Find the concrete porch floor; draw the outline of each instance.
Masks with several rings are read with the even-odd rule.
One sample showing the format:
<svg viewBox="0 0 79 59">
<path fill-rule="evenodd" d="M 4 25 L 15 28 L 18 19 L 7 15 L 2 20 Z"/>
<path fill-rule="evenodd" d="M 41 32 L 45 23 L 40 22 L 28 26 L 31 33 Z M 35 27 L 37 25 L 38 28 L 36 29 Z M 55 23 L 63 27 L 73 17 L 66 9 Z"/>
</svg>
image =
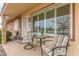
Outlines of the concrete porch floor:
<svg viewBox="0 0 79 59">
<path fill-rule="evenodd" d="M 25 44 L 19 43 L 15 40 L 15 41 L 8 42 L 5 46 L 4 44 L 3 47 L 8 57 L 9 56 L 42 56 L 41 53 L 41 48 L 39 47 L 38 46 L 34 52 L 33 49 L 27 50 L 24 49 Z M 67 56 L 71 56 L 73 52 L 72 50 L 73 50 L 71 45 L 68 49 L 67 54 Z M 46 54 L 43 50 L 44 53 L 43 53 L 46 57 Z"/>
<path fill-rule="evenodd" d="M 8 42 L 5 46 L 4 44 L 3 47 L 8 57 L 9 56 L 41 56 L 41 50 L 39 46 L 34 52 L 33 49 L 29 50 L 25 50 L 24 47 L 25 44 L 18 43 L 17 41 L 10 41 L 12 42 Z"/>
</svg>

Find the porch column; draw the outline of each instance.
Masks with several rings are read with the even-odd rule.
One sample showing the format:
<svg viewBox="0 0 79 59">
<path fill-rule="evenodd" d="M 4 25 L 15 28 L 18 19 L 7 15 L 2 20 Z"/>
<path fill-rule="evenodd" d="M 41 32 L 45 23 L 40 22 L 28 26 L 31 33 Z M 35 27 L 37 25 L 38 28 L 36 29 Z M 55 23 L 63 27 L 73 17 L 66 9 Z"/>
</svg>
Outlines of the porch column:
<svg viewBox="0 0 79 59">
<path fill-rule="evenodd" d="M 2 45 L 6 44 L 6 16 L 2 16 Z"/>
</svg>

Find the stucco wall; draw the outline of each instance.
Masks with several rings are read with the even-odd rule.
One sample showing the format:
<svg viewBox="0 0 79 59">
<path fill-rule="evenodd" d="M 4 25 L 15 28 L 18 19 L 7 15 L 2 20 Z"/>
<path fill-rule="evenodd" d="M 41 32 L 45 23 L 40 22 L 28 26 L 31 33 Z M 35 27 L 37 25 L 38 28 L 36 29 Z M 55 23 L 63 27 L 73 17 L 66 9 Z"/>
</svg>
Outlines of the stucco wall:
<svg viewBox="0 0 79 59">
<path fill-rule="evenodd" d="M 16 35 L 16 31 L 14 31 L 14 21 L 13 21 L 7 24 L 7 30 L 8 30 L 13 33 L 12 34 L 14 37 Z"/>
<path fill-rule="evenodd" d="M 75 40 L 72 45 L 73 46 L 72 50 L 73 48 L 73 55 L 78 55 L 79 57 L 79 4 L 75 4 Z"/>
<path fill-rule="evenodd" d="M 75 4 L 75 41 L 71 41 L 70 44 L 69 50 L 68 51 L 68 55 L 75 56 L 79 56 L 79 4 Z"/>
<path fill-rule="evenodd" d="M 7 29 L 12 32 L 14 29 L 14 22 L 11 22 L 7 24 Z"/>
</svg>

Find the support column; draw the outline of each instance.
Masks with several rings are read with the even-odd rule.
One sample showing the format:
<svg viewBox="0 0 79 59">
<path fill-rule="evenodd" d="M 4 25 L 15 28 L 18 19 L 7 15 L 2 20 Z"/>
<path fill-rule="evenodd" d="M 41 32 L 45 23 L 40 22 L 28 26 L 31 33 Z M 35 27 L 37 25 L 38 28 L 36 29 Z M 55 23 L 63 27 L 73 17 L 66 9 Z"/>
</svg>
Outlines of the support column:
<svg viewBox="0 0 79 59">
<path fill-rule="evenodd" d="M 2 45 L 6 44 L 6 16 L 2 16 Z"/>
</svg>

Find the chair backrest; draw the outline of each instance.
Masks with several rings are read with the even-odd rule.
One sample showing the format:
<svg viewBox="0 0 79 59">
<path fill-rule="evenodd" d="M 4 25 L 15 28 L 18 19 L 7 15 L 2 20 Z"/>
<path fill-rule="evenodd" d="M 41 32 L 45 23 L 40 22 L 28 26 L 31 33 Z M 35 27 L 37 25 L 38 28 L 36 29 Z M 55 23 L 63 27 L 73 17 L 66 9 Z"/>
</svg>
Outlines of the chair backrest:
<svg viewBox="0 0 79 59">
<path fill-rule="evenodd" d="M 56 49 L 56 50 L 54 50 L 54 55 L 61 55 L 62 56 L 62 55 L 64 56 L 67 55 L 67 47 L 68 47 L 69 39 L 71 38 L 69 36 L 66 36 L 66 35 L 59 35 L 55 47 L 59 47 L 59 48 Z M 61 45 L 63 48 L 60 47 Z M 64 45 L 65 47 L 63 47 Z M 52 55 L 52 54 L 49 54 Z M 58 52 L 59 51 L 59 52 Z M 51 53 L 51 52 L 50 52 Z"/>
<path fill-rule="evenodd" d="M 69 40 L 69 36 L 58 34 L 57 34 L 50 47 L 52 46 L 52 48 L 60 46 L 66 46 L 68 44 Z"/>
<path fill-rule="evenodd" d="M 69 42 L 70 37 L 69 37 L 65 35 L 57 34 L 55 38 L 53 44 L 52 42 L 52 46 L 50 46 L 48 50 L 45 51 L 49 54 L 47 55 L 50 55 L 51 57 L 52 53 L 51 51 L 50 53 L 51 48 L 59 47 L 58 49 L 54 50 L 54 55 L 66 55 L 67 53 L 67 49 L 65 48 L 66 49 L 63 48 L 62 50 L 62 48 L 58 46 L 67 46 Z M 58 51 L 58 52 L 57 53 L 57 51 Z M 55 52 L 56 52 L 56 53 L 55 54 Z"/>
<path fill-rule="evenodd" d="M 55 37 L 55 39 L 53 41 L 51 46 L 50 47 L 52 46 L 52 48 L 59 46 L 61 46 L 63 39 L 64 36 L 59 34 L 58 33 Z"/>
<path fill-rule="evenodd" d="M 63 41 L 61 46 L 67 46 L 69 42 L 70 37 L 65 35 L 64 36 Z"/>
<path fill-rule="evenodd" d="M 31 31 L 27 32 L 27 39 L 28 41 L 32 40 L 33 34 L 33 33 L 34 32 Z"/>
<path fill-rule="evenodd" d="M 58 39 L 59 37 L 59 35 L 57 35 L 56 35 L 54 40 L 53 38 L 53 41 L 51 45 L 53 46 L 51 47 L 55 47 Z"/>
<path fill-rule="evenodd" d="M 68 44 L 70 37 L 65 35 L 61 35 L 59 34 L 57 39 L 56 40 L 55 44 L 56 48 L 58 46 L 66 46 Z"/>
<path fill-rule="evenodd" d="M 58 47 L 56 46 L 61 46 L 61 45 L 63 41 L 64 35 L 59 35 L 57 39 L 56 45 L 54 46 Z"/>
</svg>

